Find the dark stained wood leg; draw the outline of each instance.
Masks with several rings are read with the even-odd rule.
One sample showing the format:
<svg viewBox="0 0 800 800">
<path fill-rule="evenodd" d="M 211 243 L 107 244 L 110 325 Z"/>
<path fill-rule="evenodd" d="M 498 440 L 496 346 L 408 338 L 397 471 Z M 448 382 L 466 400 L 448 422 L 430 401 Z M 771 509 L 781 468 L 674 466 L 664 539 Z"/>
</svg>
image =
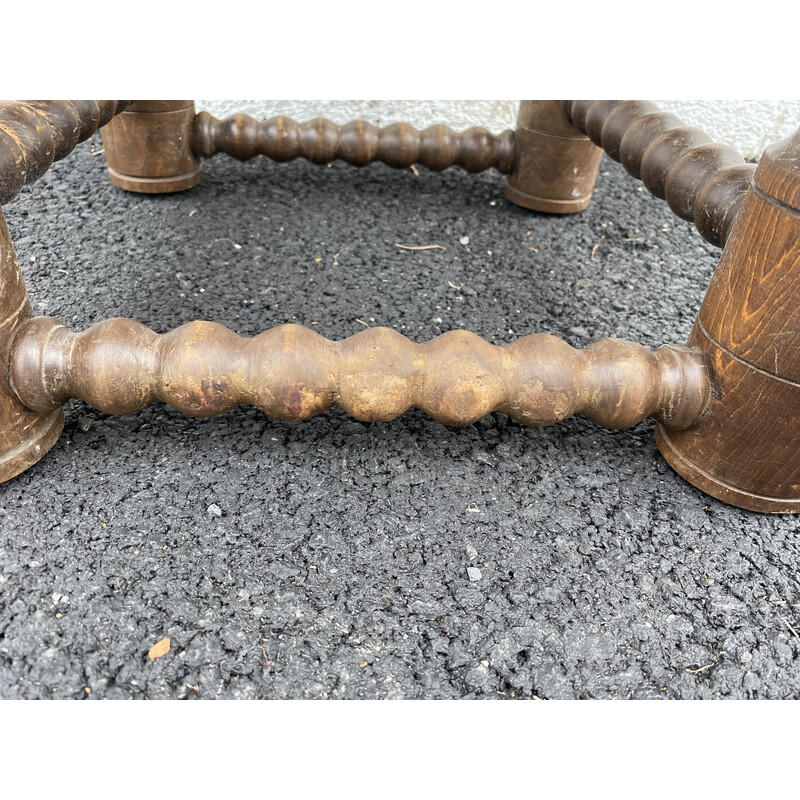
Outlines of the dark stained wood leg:
<svg viewBox="0 0 800 800">
<path fill-rule="evenodd" d="M 0 482 L 8 480 L 34 464 L 55 444 L 63 428 L 64 418 L 60 407 L 43 412 L 35 412 L 27 408 L 17 399 L 10 386 L 8 368 L 10 353 L 15 336 L 22 324 L 33 315 L 4 217 L 0 211 Z"/>
<path fill-rule="evenodd" d="M 202 174 L 199 160 L 192 150 L 192 133 L 195 117 L 194 101 L 136 101 L 101 130 L 111 183 L 123 189 L 140 193 L 166 193 L 186 190 L 198 184 Z"/>
<path fill-rule="evenodd" d="M 563 118 L 558 101 L 521 101 L 515 134 L 517 155 L 515 166 L 508 179 L 505 190 L 506 197 L 519 206 L 542 212 L 562 214 L 579 212 L 587 208 L 590 201 L 600 161 L 603 151 L 592 143 L 590 139 L 579 132 Z"/>
<path fill-rule="evenodd" d="M 729 237 L 688 343 L 705 351 L 712 365 L 716 394 L 707 414 L 692 428 L 677 433 L 658 426 L 656 438 L 662 454 L 678 473 L 707 493 L 726 502 L 754 511 L 800 512 L 800 130 L 791 137 L 766 149 Z"/>
<path fill-rule="evenodd" d="M 127 190 L 152 193 L 186 190 L 201 180 L 199 159 L 224 151 L 240 159 L 262 154 L 282 161 L 301 156 L 320 163 L 337 157 L 361 166 L 377 159 L 398 167 L 419 163 L 435 170 L 457 165 L 474 172 L 493 167 L 510 175 L 505 192 L 512 202 L 539 211 L 568 214 L 587 208 L 603 149 L 713 243 L 725 246 L 687 347 L 666 346 L 654 352 L 621 340 L 603 340 L 580 352 L 549 335 L 532 335 L 498 348 L 463 330 L 418 345 L 387 329 L 375 328 L 334 343 L 307 329 L 288 324 L 246 340 L 213 323 L 194 322 L 161 337 L 130 319 L 107 320 L 81 333 L 72 333 L 54 319 L 33 316 L 5 222 L 0 213 L 0 482 L 10 479 L 38 461 L 56 441 L 63 426 L 62 403 L 76 396 L 109 413 L 131 413 L 160 400 L 194 416 L 210 416 L 247 402 L 280 419 L 299 421 L 337 404 L 362 421 L 389 420 L 416 406 L 447 425 L 466 425 L 497 409 L 528 425 L 548 426 L 576 412 L 613 429 L 627 427 L 650 415 L 657 420 L 656 439 L 661 452 L 678 473 L 710 495 L 743 508 L 771 512 L 800 512 L 800 132 L 766 151 L 751 183 L 751 169 L 732 151 L 640 101 L 523 101 L 516 131 L 495 136 L 479 128 L 458 134 L 440 125 L 419 132 L 401 122 L 380 130 L 361 121 L 341 127 L 323 119 L 299 124 L 281 117 L 261 123 L 239 114 L 225 122 L 195 113 L 192 101 L 57 101 L 0 105 L 0 202 L 5 202 L 108 120 L 103 136 L 112 182 Z"/>
</svg>

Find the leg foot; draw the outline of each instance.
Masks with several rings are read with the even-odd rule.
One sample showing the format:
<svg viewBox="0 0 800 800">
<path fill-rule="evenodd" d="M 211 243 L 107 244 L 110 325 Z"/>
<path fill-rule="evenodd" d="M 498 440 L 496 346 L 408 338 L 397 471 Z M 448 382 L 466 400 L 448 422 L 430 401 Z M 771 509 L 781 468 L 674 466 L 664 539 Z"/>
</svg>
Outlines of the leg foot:
<svg viewBox="0 0 800 800">
<path fill-rule="evenodd" d="M 517 154 L 516 164 L 506 184 L 505 194 L 510 201 L 525 208 L 548 213 L 565 214 L 578 212 L 588 208 L 603 151 L 594 145 L 589 138 L 579 133 L 563 119 L 557 101 L 521 101 L 515 134 Z"/>
<path fill-rule="evenodd" d="M 63 428 L 64 418 L 60 408 L 43 412 L 35 412 L 21 404 L 9 386 L 8 367 L 12 343 L 20 325 L 33 315 L 18 266 L 5 220 L 0 211 L 0 483 L 21 473 L 38 461 L 55 444 Z"/>
<path fill-rule="evenodd" d="M 23 426 L 18 427 L 15 434 L 21 440 L 15 445 L 0 454 L 0 484 L 22 473 L 39 461 L 53 446 L 59 438 L 64 426 L 64 417 L 62 409 L 58 410 L 49 415 L 31 415 L 36 417 L 27 429 Z M 9 443 L 5 441 L 1 446 L 5 446 Z"/>
<path fill-rule="evenodd" d="M 715 397 L 703 419 L 685 431 L 657 431 L 656 442 L 665 458 L 681 476 L 707 493 L 726 502 L 754 511 L 800 512 L 800 336 L 800 183 L 800 130 L 794 136 L 767 149 L 733 227 L 688 343 L 706 353 L 714 377 Z"/>
<path fill-rule="evenodd" d="M 200 162 L 192 149 L 192 130 L 195 117 L 194 103 L 190 101 L 137 101 L 101 130 L 111 183 L 120 188 L 137 193 L 167 193 L 185 190 L 198 184 L 202 174 Z"/>
</svg>

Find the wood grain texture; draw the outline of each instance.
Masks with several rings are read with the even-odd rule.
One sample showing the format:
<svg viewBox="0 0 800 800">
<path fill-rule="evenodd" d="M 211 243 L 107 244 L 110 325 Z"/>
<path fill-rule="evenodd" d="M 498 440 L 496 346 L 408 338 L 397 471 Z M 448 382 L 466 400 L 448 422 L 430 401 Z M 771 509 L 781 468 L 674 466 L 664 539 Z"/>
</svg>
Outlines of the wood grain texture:
<svg viewBox="0 0 800 800">
<path fill-rule="evenodd" d="M 63 426 L 63 414 L 59 407 L 44 412 L 35 412 L 25 407 L 10 390 L 7 365 L 10 359 L 10 350 L 19 327 L 33 315 L 18 265 L 4 217 L 0 211 L 0 483 L 22 472 L 40 459 L 52 446 L 58 438 Z"/>
<path fill-rule="evenodd" d="M 17 337 L 11 359 L 11 380 L 18 397 L 29 408 L 48 413 L 70 398 L 80 398 L 106 413 L 127 414 L 160 400 L 191 416 L 206 417 L 222 413 L 241 403 L 253 404 L 277 420 L 304 420 L 337 405 L 359 420 L 374 422 L 394 419 L 413 407 L 421 409 L 437 421 L 453 426 L 468 425 L 497 410 L 526 425 L 546 426 L 577 413 L 610 428 L 625 428 L 651 415 L 670 428 L 687 428 L 702 415 L 710 399 L 710 380 L 703 356 L 679 346 L 665 346 L 653 352 L 631 342 L 606 338 L 581 351 L 548 334 L 530 335 L 506 346 L 494 346 L 468 331 L 452 331 L 420 345 L 387 328 L 372 328 L 335 343 L 300 325 L 281 325 L 248 340 L 213 322 L 192 322 L 162 336 L 129 319 L 112 319 L 97 324 L 82 333 L 73 333 L 51 317 L 28 320 Z"/>
<path fill-rule="evenodd" d="M 717 247 L 725 243 L 751 183 L 756 167 L 747 163 L 733 148 L 712 142 L 704 132 L 694 127 L 686 126 L 674 115 L 660 112 L 653 103 L 645 101 L 585 101 L 561 101 L 561 109 L 566 120 L 578 131 L 585 134 L 612 158 L 618 161 L 654 195 L 665 200 L 676 215 L 694 223 L 702 236 Z"/>
<path fill-rule="evenodd" d="M 129 101 L 9 101 L 0 103 L 0 205 L 5 204 L 16 196 L 23 187 L 41 177 L 53 163 L 69 154 L 78 143 L 85 140 L 127 106 Z"/>
<path fill-rule="evenodd" d="M 527 101 L 520 104 L 515 134 L 517 157 L 505 188 L 506 197 L 516 205 L 546 213 L 575 213 L 586 209 L 590 201 L 602 153 L 589 138 L 578 132 L 562 117 L 558 101 Z"/>
<path fill-rule="evenodd" d="M 696 329 L 689 342 L 708 353 L 717 393 L 708 413 L 701 423 L 689 430 L 679 432 L 658 430 L 656 438 L 660 451 L 675 470 L 693 484 L 713 497 L 749 510 L 767 512 L 800 512 L 800 459 L 798 455 L 798 411 L 800 407 L 800 385 L 786 382 L 753 369 L 706 339 L 700 329 Z"/>
<path fill-rule="evenodd" d="M 715 397 L 706 416 L 690 430 L 679 432 L 659 431 L 658 442 L 662 453 L 679 473 L 711 495 L 751 510 L 780 512 L 800 511 L 800 207 L 800 130 L 794 136 L 767 149 L 728 240 L 688 343 L 707 353 L 714 375 Z"/>
<path fill-rule="evenodd" d="M 508 173 L 513 166 L 515 144 L 512 131 L 508 131 L 496 136 L 480 126 L 458 133 L 443 125 L 435 125 L 421 131 L 405 123 L 396 123 L 381 129 L 362 119 L 341 126 L 323 117 L 300 123 L 283 116 L 274 117 L 262 122 L 244 114 L 236 114 L 221 121 L 205 111 L 196 117 L 192 142 L 195 153 L 204 159 L 222 152 L 242 161 L 262 156 L 281 162 L 304 158 L 314 163 L 325 164 L 338 159 L 359 167 L 378 161 L 396 168 L 406 168 L 416 163 L 432 170 L 442 170 L 456 165 L 470 172 L 480 172 L 494 167 L 502 173 Z"/>
<path fill-rule="evenodd" d="M 772 203 L 758 191 L 752 191 L 741 211 L 747 215 L 748 223 L 742 225 L 737 241 L 737 246 L 724 253 L 709 289 L 709 295 L 716 301 L 704 303 L 698 319 L 709 337 L 753 366 L 791 381 L 800 382 L 800 213 L 792 213 Z M 769 253 L 781 253 L 778 257 L 764 257 Z"/>
<path fill-rule="evenodd" d="M 168 193 L 186 190 L 198 184 L 202 176 L 200 162 L 192 149 L 192 130 L 195 118 L 194 101 L 186 100 L 150 101 L 135 102 L 102 130 L 102 137 L 111 183 L 120 188 L 137 193 Z"/>
</svg>

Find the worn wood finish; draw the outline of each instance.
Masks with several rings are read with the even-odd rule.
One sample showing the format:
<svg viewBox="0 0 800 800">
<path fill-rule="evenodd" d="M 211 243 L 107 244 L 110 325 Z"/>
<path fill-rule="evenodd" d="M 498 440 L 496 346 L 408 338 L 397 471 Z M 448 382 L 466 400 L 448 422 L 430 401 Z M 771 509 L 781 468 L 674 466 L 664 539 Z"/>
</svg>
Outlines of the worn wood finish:
<svg viewBox="0 0 800 800">
<path fill-rule="evenodd" d="M 12 343 L 20 326 L 33 315 L 5 220 L 0 210 L 0 366 L 0 457 L 0 482 L 10 479 L 37 462 L 56 442 L 63 427 L 64 419 L 60 407 L 49 409 L 44 412 L 33 411 L 23 405 L 12 391 L 10 386 L 7 366 L 9 362 Z"/>
<path fill-rule="evenodd" d="M 516 130 L 496 135 L 478 127 L 459 133 L 439 124 L 422 131 L 402 122 L 380 129 L 363 120 L 340 126 L 321 117 L 301 124 L 281 115 L 262 122 L 242 113 L 220 120 L 205 112 L 195 115 L 192 101 L 136 101 L 102 131 L 111 181 L 129 191 L 156 193 L 178 191 L 196 186 L 201 177 L 200 160 L 223 152 L 243 161 L 262 155 L 280 162 L 302 157 L 319 164 L 339 159 L 360 167 L 378 160 L 397 168 L 418 164 L 437 171 L 457 165 L 473 173 L 493 168 L 509 175 L 505 195 L 517 205 L 547 213 L 573 213 L 585 209 L 589 204 L 603 149 L 657 196 L 666 200 L 677 216 L 694 222 L 702 236 L 718 247 L 725 243 L 756 169 L 730 147 L 714 143 L 699 129 L 683 125 L 675 115 L 659 112 L 654 104 L 642 101 L 521 101 Z"/>
<path fill-rule="evenodd" d="M 396 123 L 381 129 L 362 119 L 341 126 L 321 117 L 301 124 L 285 116 L 273 117 L 263 122 L 244 114 L 237 114 L 221 121 L 205 111 L 197 116 L 193 132 L 193 149 L 200 157 L 209 158 L 219 153 L 225 153 L 239 160 L 249 160 L 259 155 L 281 162 L 302 158 L 322 165 L 338 159 L 359 167 L 378 161 L 396 168 L 405 168 L 417 164 L 432 170 L 441 170 L 457 165 L 469 172 L 480 172 L 494 167 L 502 173 L 510 172 L 514 161 L 515 138 L 510 130 L 496 136 L 480 126 L 457 133 L 444 125 L 435 125 L 421 131 L 405 123 Z"/>
<path fill-rule="evenodd" d="M 196 118 L 193 100 L 135 102 L 102 130 L 102 137 L 111 182 L 122 189 L 142 193 L 166 193 L 186 190 L 198 184 L 202 175 L 200 162 L 192 149 L 192 129 Z"/>
<path fill-rule="evenodd" d="M 588 204 L 602 148 L 683 218 L 693 220 L 704 238 L 725 248 L 687 347 L 667 346 L 652 352 L 630 342 L 607 339 L 578 352 L 553 336 L 537 334 L 499 348 L 466 331 L 454 331 L 419 345 L 386 328 L 375 328 L 334 343 L 301 326 L 284 325 L 247 340 L 214 323 L 194 322 L 162 336 L 131 320 L 112 319 L 75 334 L 53 319 L 33 317 L 4 220 L 0 216 L 0 482 L 34 464 L 54 443 L 63 425 L 62 403 L 76 396 L 109 413 L 131 413 L 160 400 L 194 416 L 210 416 L 247 402 L 282 420 L 302 420 L 337 405 L 364 421 L 389 421 L 415 406 L 447 425 L 467 425 L 496 410 L 526 424 L 543 427 L 577 412 L 610 428 L 628 427 L 651 415 L 657 420 L 657 443 L 668 462 L 685 478 L 718 499 L 757 511 L 800 512 L 800 133 L 768 149 L 756 170 L 732 151 L 648 103 L 636 101 L 524 101 L 516 131 L 493 136 L 481 128 L 457 134 L 441 125 L 420 132 L 402 123 L 380 130 L 361 121 L 340 127 L 322 119 L 301 125 L 281 117 L 261 123 L 240 114 L 223 121 L 195 113 L 191 101 L 139 101 L 126 112 L 122 101 L 0 104 L 0 201 L 5 202 L 105 122 L 104 137 L 113 182 L 136 191 L 178 191 L 200 180 L 199 158 L 223 151 L 242 159 L 264 154 L 281 161 L 301 156 L 323 164 L 337 157 L 361 166 L 377 159 L 398 167 L 417 163 L 439 170 L 456 164 L 473 172 L 492 167 L 510 174 L 506 194 L 516 203 L 543 211 L 576 211 Z"/>
<path fill-rule="evenodd" d="M 577 131 L 584 133 L 613 159 L 620 162 L 630 174 L 641 180 L 651 193 L 667 202 L 676 215 L 694 223 L 702 236 L 717 247 L 725 243 L 751 183 L 756 166 L 748 163 L 731 147 L 715 143 L 700 129 L 684 125 L 675 115 L 659 112 L 654 103 L 643 101 L 561 101 L 561 109 L 565 118 Z"/>
<path fill-rule="evenodd" d="M 724 250 L 688 343 L 707 353 L 715 376 L 716 396 L 705 418 L 691 429 L 680 433 L 658 429 L 657 440 L 663 455 L 678 472 L 712 496 L 751 510 L 781 512 L 800 510 L 800 130 L 794 136 L 766 150 Z"/>
<path fill-rule="evenodd" d="M 24 185 L 31 183 L 43 175 L 54 161 L 60 160 L 70 153 L 78 143 L 85 140 L 127 106 L 129 101 L 102 101 L 54 101 L 0 102 L 0 205 L 4 205 L 19 193 Z"/>
<path fill-rule="evenodd" d="M 75 396 L 107 413 L 127 414 L 162 400 L 185 414 L 206 418 L 246 402 L 281 420 L 303 420 L 338 405 L 355 418 L 371 422 L 392 420 L 414 406 L 450 426 L 466 426 L 497 410 L 527 425 L 549 426 L 577 412 L 606 427 L 625 428 L 651 415 L 671 429 L 686 428 L 702 415 L 710 398 L 710 380 L 703 355 L 674 345 L 652 352 L 629 341 L 604 339 L 579 352 L 550 334 L 531 335 L 505 346 L 494 346 L 468 331 L 450 331 L 425 344 L 416 344 L 389 328 L 372 328 L 335 343 L 300 325 L 282 325 L 250 339 L 241 338 L 219 324 L 193 321 L 161 337 L 132 319 L 106 320 L 77 335 L 50 317 L 28 320 L 16 338 L 10 372 L 16 394 L 27 407 L 47 414 Z"/>
<path fill-rule="evenodd" d="M 563 118 L 557 101 L 527 101 L 520 104 L 515 134 L 517 159 L 505 188 L 506 197 L 517 205 L 541 212 L 563 214 L 580 212 L 589 205 L 602 153 L 586 136 L 578 132 Z"/>
</svg>

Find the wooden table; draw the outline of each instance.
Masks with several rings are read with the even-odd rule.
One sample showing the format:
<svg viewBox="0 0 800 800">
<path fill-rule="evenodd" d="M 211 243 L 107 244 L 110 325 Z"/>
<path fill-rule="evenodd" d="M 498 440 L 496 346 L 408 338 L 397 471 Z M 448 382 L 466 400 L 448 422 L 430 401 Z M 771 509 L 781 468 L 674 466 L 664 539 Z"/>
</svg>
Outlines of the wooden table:
<svg viewBox="0 0 800 800">
<path fill-rule="evenodd" d="M 0 479 L 9 480 L 37 462 L 57 442 L 63 425 L 63 403 L 77 397 L 106 413 L 128 414 L 162 401 L 187 414 L 206 418 L 246 402 L 281 420 L 303 420 L 338 405 L 361 421 L 387 421 L 416 406 L 446 425 L 468 425 L 497 410 L 524 424 L 544 427 L 577 412 L 608 428 L 623 428 L 654 416 L 657 443 L 666 460 L 688 481 L 721 500 L 755 511 L 788 512 L 800 510 L 800 171 L 800 132 L 766 150 L 757 168 L 727 146 L 712 143 L 704 133 L 641 101 L 522 101 L 516 129 L 496 136 L 480 127 L 457 133 L 440 124 L 420 132 L 402 122 L 379 129 L 362 120 L 340 126 L 321 118 L 300 124 L 282 116 L 261 122 L 240 113 L 220 122 L 188 101 L 41 101 L 0 104 L 0 203 L 5 203 L 101 126 L 111 182 L 127 191 L 157 193 L 189 190 L 202 179 L 201 159 L 224 153 L 242 160 L 262 155 L 281 162 L 300 157 L 324 164 L 338 158 L 360 167 L 377 160 L 398 168 L 418 164 L 437 171 L 456 165 L 473 173 L 492 168 L 508 175 L 505 195 L 514 203 L 540 213 L 575 213 L 587 208 L 603 150 L 723 252 L 688 342 L 650 350 L 631 342 L 609 337 L 578 351 L 550 334 L 534 334 L 498 348 L 468 331 L 450 331 L 427 343 L 415 343 L 388 328 L 372 328 L 335 343 L 300 325 L 283 325 L 247 339 L 213 322 L 194 321 L 162 336 L 127 318 L 109 319 L 75 333 L 51 317 L 34 317 L 5 222 L 0 215 Z"/>
</svg>

